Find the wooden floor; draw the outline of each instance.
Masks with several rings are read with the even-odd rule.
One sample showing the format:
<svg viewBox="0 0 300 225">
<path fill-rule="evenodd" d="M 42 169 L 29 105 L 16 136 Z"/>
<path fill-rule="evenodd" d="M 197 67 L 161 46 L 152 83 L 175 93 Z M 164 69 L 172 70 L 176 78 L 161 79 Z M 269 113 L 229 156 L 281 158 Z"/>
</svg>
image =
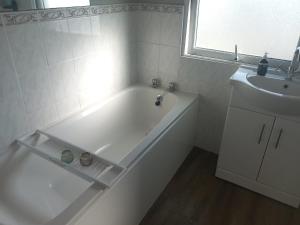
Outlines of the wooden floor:
<svg viewBox="0 0 300 225">
<path fill-rule="evenodd" d="M 300 210 L 285 205 L 278 202 L 235 185 L 217 178 L 214 175 L 217 159 L 216 155 L 198 149 L 194 149 L 187 158 L 175 176 L 145 217 L 140 225 L 300 225 Z"/>
</svg>

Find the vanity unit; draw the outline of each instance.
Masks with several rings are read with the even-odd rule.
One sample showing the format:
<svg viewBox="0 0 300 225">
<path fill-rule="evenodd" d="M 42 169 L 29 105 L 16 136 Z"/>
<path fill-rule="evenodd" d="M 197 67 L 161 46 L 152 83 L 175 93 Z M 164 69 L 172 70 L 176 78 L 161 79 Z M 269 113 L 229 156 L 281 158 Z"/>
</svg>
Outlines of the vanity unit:
<svg viewBox="0 0 300 225">
<path fill-rule="evenodd" d="M 255 71 L 240 68 L 231 78 L 230 81 L 233 87 L 226 121 L 216 173 L 216 176 L 277 200 L 292 206 L 298 207 L 300 203 L 300 83 L 293 81 L 284 79 L 284 77 L 275 75 L 267 75 L 266 77 L 256 76 Z"/>
</svg>

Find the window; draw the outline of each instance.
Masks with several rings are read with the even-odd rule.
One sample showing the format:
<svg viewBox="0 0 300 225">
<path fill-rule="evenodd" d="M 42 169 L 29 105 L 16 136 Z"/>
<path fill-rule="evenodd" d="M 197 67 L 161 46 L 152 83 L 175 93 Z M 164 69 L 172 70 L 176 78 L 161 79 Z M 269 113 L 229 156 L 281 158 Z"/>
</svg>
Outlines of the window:
<svg viewBox="0 0 300 225">
<path fill-rule="evenodd" d="M 206 57 L 232 61 L 234 60 L 234 53 L 235 45 L 237 45 L 240 58 L 241 61 L 247 63 L 257 63 L 260 58 L 265 52 L 269 52 L 269 57 L 274 59 L 273 61 L 281 64 L 285 61 L 291 60 L 300 34 L 300 0 L 191 0 L 189 8 L 189 27 L 187 27 L 189 35 L 187 40 L 188 46 L 188 53 Z"/>
<path fill-rule="evenodd" d="M 89 6 L 90 4 L 90 0 L 44 0 L 44 7 L 47 8 L 54 8 L 65 7 L 82 6 Z"/>
</svg>

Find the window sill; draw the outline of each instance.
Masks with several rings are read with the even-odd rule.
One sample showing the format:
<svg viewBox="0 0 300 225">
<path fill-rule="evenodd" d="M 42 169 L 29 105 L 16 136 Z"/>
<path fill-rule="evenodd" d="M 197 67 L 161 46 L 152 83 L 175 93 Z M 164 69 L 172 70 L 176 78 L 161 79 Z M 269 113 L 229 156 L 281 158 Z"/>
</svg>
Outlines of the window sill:
<svg viewBox="0 0 300 225">
<path fill-rule="evenodd" d="M 200 60 L 210 62 L 221 63 L 230 65 L 234 66 L 238 66 L 237 67 L 242 65 L 242 63 L 234 61 L 227 60 L 214 58 L 202 56 L 191 54 L 182 54 L 182 56 L 180 57 L 184 58 Z M 253 65 L 252 65 L 253 67 L 255 66 Z"/>
<path fill-rule="evenodd" d="M 182 58 L 198 60 L 209 62 L 218 63 L 229 65 L 231 66 L 247 68 L 256 71 L 258 64 L 251 64 L 245 63 L 241 61 L 233 61 L 222 59 L 215 58 L 202 56 L 193 54 L 182 54 L 181 56 Z M 284 69 L 276 67 L 269 66 L 269 71 L 273 71 L 271 72 L 274 73 L 284 75 L 288 72 L 284 70 Z"/>
</svg>

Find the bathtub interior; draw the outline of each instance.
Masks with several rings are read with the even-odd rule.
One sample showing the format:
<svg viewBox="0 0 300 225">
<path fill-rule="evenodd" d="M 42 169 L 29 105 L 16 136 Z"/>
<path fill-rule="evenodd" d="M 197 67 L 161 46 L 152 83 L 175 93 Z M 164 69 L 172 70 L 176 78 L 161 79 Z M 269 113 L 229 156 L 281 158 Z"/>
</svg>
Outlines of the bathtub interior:
<svg viewBox="0 0 300 225">
<path fill-rule="evenodd" d="M 60 214 L 86 190 L 91 184 L 75 175 L 37 156 L 25 149 L 23 148 L 13 151 L 1 156 L 0 165 L 0 220 L 3 225 L 37 225 L 46 224 Z"/>
<path fill-rule="evenodd" d="M 60 138 L 88 151 L 92 152 L 101 157 L 117 163 L 121 162 L 130 151 L 141 142 L 144 138 L 161 120 L 172 108 L 176 102 L 176 96 L 169 93 L 165 95 L 162 106 L 155 106 L 155 99 L 158 94 L 162 94 L 164 91 L 142 87 L 136 87 L 125 91 L 107 103 L 93 111 L 89 109 L 70 119 L 47 130 L 47 133 Z"/>
</svg>

